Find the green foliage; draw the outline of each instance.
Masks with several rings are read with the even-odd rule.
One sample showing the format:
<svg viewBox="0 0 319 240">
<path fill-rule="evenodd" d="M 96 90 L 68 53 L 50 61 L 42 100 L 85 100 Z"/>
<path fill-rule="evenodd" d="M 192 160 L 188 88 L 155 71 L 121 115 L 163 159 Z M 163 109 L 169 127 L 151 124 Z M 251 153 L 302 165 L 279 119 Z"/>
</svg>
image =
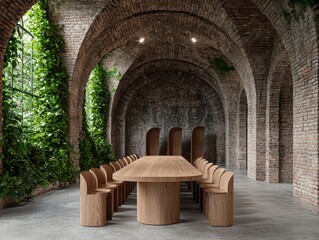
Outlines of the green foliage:
<svg viewBox="0 0 319 240">
<path fill-rule="evenodd" d="M 24 131 L 22 123 L 22 119 L 17 110 L 17 105 L 12 96 L 14 96 L 13 90 L 7 80 L 3 77 L 3 139 L 2 143 L 3 149 L 3 173 L 0 177 L 0 198 L 11 198 L 18 201 L 26 197 L 31 197 L 31 192 L 37 187 L 42 186 L 46 186 L 50 183 L 65 183 L 75 180 L 76 172 L 73 162 L 69 158 L 71 148 L 67 138 L 68 117 L 67 119 L 67 91 L 66 82 L 68 78 L 66 71 L 61 64 L 59 54 L 63 45 L 63 39 L 58 33 L 58 28 L 49 23 L 47 13 L 47 0 L 42 0 L 31 9 L 28 13 L 31 18 L 28 24 L 29 30 L 35 37 L 33 43 L 34 47 L 35 67 L 34 77 L 36 86 L 35 93 L 39 97 L 34 99 L 33 106 L 34 114 L 32 127 L 32 131 Z M 12 74 L 17 66 L 19 40 L 14 33 L 7 48 L 4 66 L 5 66 L 4 72 L 9 76 L 15 78 L 16 76 Z"/>
<path fill-rule="evenodd" d="M 211 63 L 213 68 L 219 73 L 223 76 L 227 75 L 230 71 L 234 71 L 235 69 L 232 65 L 228 65 L 228 64 L 223 57 L 220 57 L 216 58 L 210 59 L 210 63 Z"/>
<path fill-rule="evenodd" d="M 85 109 L 83 112 L 83 134 L 80 146 L 80 166 L 81 170 L 86 170 L 92 167 L 96 167 L 106 162 L 112 161 L 114 157 L 110 143 L 107 141 L 106 136 L 107 118 L 109 110 L 110 94 L 107 88 L 107 81 L 112 78 L 120 76 L 117 70 L 113 68 L 106 72 L 101 65 L 97 65 L 94 69 L 90 77 L 86 91 L 88 92 L 89 102 L 86 98 L 85 105 Z"/>
<path fill-rule="evenodd" d="M 70 161 L 69 157 L 71 148 L 68 142 L 67 133 L 68 126 L 67 105 L 68 92 L 67 87 L 68 74 L 62 64 L 59 55 L 64 44 L 63 39 L 59 33 L 60 29 L 56 26 L 51 24 L 48 20 L 48 13 L 47 0 L 42 0 L 29 12 L 30 18 L 30 31 L 34 34 L 35 64 L 36 69 L 35 76 L 39 79 L 35 93 L 39 97 L 34 104 L 35 113 L 34 122 L 34 129 L 35 133 L 34 141 L 39 147 L 45 151 L 46 155 L 46 170 L 49 174 L 47 179 L 51 182 L 57 181 L 64 182 L 72 181 L 75 177 L 76 173 L 73 162 Z"/>
<path fill-rule="evenodd" d="M 318 0 L 289 0 L 288 3 L 288 4 L 291 9 L 290 11 L 284 11 L 283 14 L 284 17 L 287 22 L 290 23 L 294 20 L 295 21 L 299 21 L 300 18 L 304 19 L 304 13 L 306 12 L 307 8 L 314 8 L 314 7 L 319 5 Z M 317 17 L 317 21 L 319 18 L 319 14 Z"/>
</svg>

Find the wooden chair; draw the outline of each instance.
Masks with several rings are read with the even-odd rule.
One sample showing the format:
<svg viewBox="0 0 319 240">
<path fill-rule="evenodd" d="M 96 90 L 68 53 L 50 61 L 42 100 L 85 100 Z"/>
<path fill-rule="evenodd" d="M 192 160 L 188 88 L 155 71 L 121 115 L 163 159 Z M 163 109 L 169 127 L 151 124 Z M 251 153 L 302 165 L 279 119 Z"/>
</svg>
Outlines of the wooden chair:
<svg viewBox="0 0 319 240">
<path fill-rule="evenodd" d="M 136 161 L 139 157 L 138 154 L 133 154 L 133 155 L 135 158 Z"/>
<path fill-rule="evenodd" d="M 219 168 L 215 170 L 213 174 L 213 179 L 212 183 L 203 183 L 199 184 L 200 188 L 199 196 L 200 200 L 200 208 L 203 209 L 203 212 L 206 217 L 207 215 L 207 208 L 208 198 L 206 190 L 213 189 L 219 189 L 220 187 L 220 183 L 221 177 L 225 171 L 225 169 L 223 168 Z"/>
<path fill-rule="evenodd" d="M 225 171 L 225 169 L 223 168 L 219 168 L 215 170 L 213 174 L 213 179 L 212 183 L 201 183 L 200 186 L 202 189 L 207 188 L 219 188 L 220 186 L 220 178 Z"/>
<path fill-rule="evenodd" d="M 114 184 L 107 184 L 105 174 L 98 168 L 94 168 L 90 169 L 90 171 L 94 176 L 96 180 L 97 184 L 97 186 L 96 187 L 98 192 L 102 191 L 102 193 L 105 189 L 110 190 L 111 190 L 111 195 L 108 195 L 107 204 L 108 208 L 107 209 L 107 220 L 112 220 L 112 217 L 115 211 L 115 205 L 117 202 L 117 186 Z"/>
<path fill-rule="evenodd" d="M 173 127 L 175 128 L 171 128 L 169 132 L 168 145 L 168 150 L 167 154 L 170 155 L 174 155 L 181 156 L 182 154 L 182 128 L 178 127 Z"/>
<path fill-rule="evenodd" d="M 160 146 L 159 143 L 159 139 L 160 129 L 158 128 L 152 128 L 148 130 L 146 136 L 146 155 L 159 155 Z"/>
<path fill-rule="evenodd" d="M 191 145 L 191 163 L 193 163 L 197 158 L 205 156 L 204 155 L 204 137 L 205 128 L 201 126 L 197 126 L 199 127 L 195 127 L 192 132 Z"/>
<path fill-rule="evenodd" d="M 200 161 L 201 159 L 202 161 L 203 157 L 200 157 L 196 159 L 192 164 L 197 168 L 198 164 Z"/>
<path fill-rule="evenodd" d="M 117 187 L 117 198 L 116 196 L 117 202 L 114 207 L 115 207 L 114 211 L 118 211 L 118 207 L 121 206 L 123 200 L 121 199 L 125 198 L 122 196 L 123 191 L 122 189 L 123 181 L 117 181 L 112 178 L 113 173 L 113 169 L 110 165 L 106 164 L 104 164 L 100 166 L 101 171 L 104 173 L 107 183 L 111 184 L 115 184 Z"/>
<path fill-rule="evenodd" d="M 201 172 L 203 172 L 203 170 L 205 166 L 205 165 L 209 163 L 206 159 L 202 159 L 204 160 L 200 162 L 198 166 L 198 170 Z"/>
<path fill-rule="evenodd" d="M 197 203 L 200 203 L 200 189 L 197 183 L 198 182 L 195 182 L 194 193 L 194 197 Z M 206 159 L 200 159 L 198 163 L 197 168 L 200 172 L 203 172 L 203 167 L 204 169 L 205 165 L 209 163 Z"/>
<path fill-rule="evenodd" d="M 196 199 L 195 192 L 196 187 L 196 183 L 194 182 L 190 183 L 189 184 L 189 189 L 193 194 L 193 198 Z M 204 158 L 200 157 L 196 159 L 192 164 L 197 168 L 198 168 L 198 163 Z"/>
<path fill-rule="evenodd" d="M 125 164 L 125 166 L 129 165 L 131 162 L 130 157 L 128 156 L 126 157 L 124 157 L 123 160 Z"/>
<path fill-rule="evenodd" d="M 110 190 L 103 192 L 96 192 L 96 185 L 97 185 L 95 177 L 89 171 L 85 171 L 80 173 L 80 225 L 85 226 L 102 226 L 106 225 L 107 221 L 107 212 L 106 203 L 107 195 L 109 194 Z"/>
<path fill-rule="evenodd" d="M 208 195 L 208 215 L 209 225 L 214 226 L 233 226 L 233 179 L 234 175 L 233 172 L 226 172 L 221 176 L 220 183 L 220 189 L 207 189 L 206 192 Z"/>
<path fill-rule="evenodd" d="M 126 165 L 125 161 L 123 159 L 119 159 L 116 161 L 120 166 L 122 168 L 124 168 Z"/>
<path fill-rule="evenodd" d="M 135 159 L 134 155 L 130 155 L 132 156 L 128 156 L 127 159 L 129 162 L 129 164 L 133 163 L 136 159 Z M 136 186 L 136 182 L 131 182 L 131 191 L 133 191 L 133 190 Z"/>
<path fill-rule="evenodd" d="M 129 166 L 130 160 L 129 162 L 128 157 L 124 157 L 124 158 L 118 160 L 121 165 L 121 168 L 123 168 L 127 166 L 128 164 Z M 125 181 L 124 184 L 126 188 L 126 195 L 127 193 L 126 197 L 127 196 L 130 194 L 132 186 L 131 182 L 129 182 Z"/>
<path fill-rule="evenodd" d="M 208 178 L 197 181 L 198 184 L 213 184 L 214 180 L 213 178 L 214 174 L 214 172 L 218 169 L 218 165 L 212 165 L 207 171 L 207 177 Z"/>
<path fill-rule="evenodd" d="M 126 156 L 128 157 L 123 158 L 123 160 L 126 164 L 126 166 L 132 163 L 133 162 L 132 158 L 133 159 L 132 155 L 130 156 Z M 130 192 L 134 189 L 134 182 L 128 182 L 129 193 Z"/>
<path fill-rule="evenodd" d="M 208 162 L 207 165 L 206 163 L 202 169 L 202 178 L 203 180 L 207 180 L 209 172 L 209 169 L 215 164 Z"/>
</svg>

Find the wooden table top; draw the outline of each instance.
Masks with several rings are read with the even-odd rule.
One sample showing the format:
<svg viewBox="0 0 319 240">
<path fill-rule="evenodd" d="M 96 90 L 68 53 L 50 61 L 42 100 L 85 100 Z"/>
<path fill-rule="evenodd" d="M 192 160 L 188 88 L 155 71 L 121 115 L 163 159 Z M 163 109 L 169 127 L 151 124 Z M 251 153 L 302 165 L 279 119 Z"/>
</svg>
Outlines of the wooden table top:
<svg viewBox="0 0 319 240">
<path fill-rule="evenodd" d="M 199 171 L 184 158 L 180 156 L 145 156 L 140 158 L 136 161 L 129 165 L 121 169 L 113 174 L 113 179 L 117 180 L 139 182 L 170 182 L 193 181 L 200 180 L 202 175 L 200 171 Z"/>
</svg>

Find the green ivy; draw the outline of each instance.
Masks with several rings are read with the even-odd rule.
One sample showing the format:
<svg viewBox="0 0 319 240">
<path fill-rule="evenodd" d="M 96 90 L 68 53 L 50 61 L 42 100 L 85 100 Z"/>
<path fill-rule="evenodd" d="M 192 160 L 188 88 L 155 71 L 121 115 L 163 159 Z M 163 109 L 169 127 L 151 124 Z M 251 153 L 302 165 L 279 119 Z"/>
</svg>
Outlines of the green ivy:
<svg viewBox="0 0 319 240">
<path fill-rule="evenodd" d="M 35 75 L 38 80 L 39 78 L 37 89 L 34 93 L 39 97 L 34 104 L 35 113 L 34 122 L 34 130 L 36 133 L 33 139 L 37 146 L 44 150 L 46 154 L 45 170 L 48 172 L 48 180 L 51 182 L 59 181 L 65 183 L 74 180 L 76 175 L 74 164 L 69 158 L 71 149 L 67 136 L 68 124 L 67 106 L 68 100 L 68 91 L 67 87 L 68 75 L 62 64 L 59 56 L 64 44 L 63 38 L 60 34 L 60 28 L 50 23 L 48 19 L 48 9 L 47 0 L 42 0 L 31 10 L 29 14 L 31 18 L 30 23 L 30 31 L 34 34 L 35 64 L 36 68 Z"/>
<path fill-rule="evenodd" d="M 288 4 L 291 9 L 290 11 L 284 11 L 283 14 L 284 17 L 287 22 L 290 23 L 294 20 L 295 21 L 299 21 L 300 18 L 304 19 L 304 14 L 308 8 L 313 8 L 319 5 L 318 0 L 289 0 L 288 3 Z M 319 14 L 317 17 L 317 20 L 319 20 Z"/>
<path fill-rule="evenodd" d="M 234 71 L 235 70 L 234 66 L 228 64 L 224 58 L 222 57 L 216 57 L 212 59 L 210 59 L 210 62 L 213 68 L 219 73 L 223 76 L 227 75 L 230 71 Z"/>
<path fill-rule="evenodd" d="M 114 159 L 114 155 L 112 151 L 112 147 L 106 138 L 107 118 L 109 110 L 110 96 L 107 86 L 107 82 L 112 78 L 120 79 L 120 76 L 115 67 L 106 72 L 101 65 L 97 65 L 92 72 L 88 84 L 87 89 L 90 99 L 90 103 L 85 103 L 86 109 L 83 110 L 83 134 L 80 146 L 80 166 L 81 170 L 86 170 L 92 167 L 96 167 L 106 162 L 112 161 Z"/>
<path fill-rule="evenodd" d="M 34 80 L 37 86 L 34 94 L 40 97 L 34 99 L 33 103 L 34 107 L 32 131 L 24 131 L 21 117 L 15 109 L 18 108 L 12 98 L 12 90 L 4 77 L 3 79 L 3 138 L 2 142 L 3 150 L 3 173 L 0 177 L 0 198 L 10 198 L 18 201 L 26 197 L 31 197 L 31 192 L 36 188 L 42 186 L 46 186 L 50 183 L 67 183 L 74 180 L 77 173 L 75 169 L 74 164 L 69 158 L 71 149 L 67 136 L 68 121 L 67 114 L 67 98 L 68 96 L 67 85 L 68 76 L 65 69 L 62 65 L 59 55 L 64 43 L 62 38 L 59 34 L 59 28 L 51 24 L 48 20 L 48 13 L 47 0 L 42 0 L 34 6 L 28 13 L 31 18 L 28 24 L 29 30 L 34 36 L 34 51 L 35 65 Z M 13 34 L 8 46 L 4 63 L 4 71 L 10 73 L 17 65 L 17 58 L 18 40 L 15 34 Z"/>
</svg>

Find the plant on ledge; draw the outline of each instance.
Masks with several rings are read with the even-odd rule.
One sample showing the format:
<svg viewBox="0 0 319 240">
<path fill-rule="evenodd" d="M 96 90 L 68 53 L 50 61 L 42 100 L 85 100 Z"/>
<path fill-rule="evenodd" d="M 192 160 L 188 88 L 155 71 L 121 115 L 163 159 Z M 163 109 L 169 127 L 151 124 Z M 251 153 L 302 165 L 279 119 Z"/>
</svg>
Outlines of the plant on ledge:
<svg viewBox="0 0 319 240">
<path fill-rule="evenodd" d="M 212 66 L 220 75 L 225 76 L 232 71 L 236 70 L 235 69 L 234 66 L 228 64 L 224 58 L 222 57 L 216 57 L 214 58 L 209 60 Z"/>
</svg>

